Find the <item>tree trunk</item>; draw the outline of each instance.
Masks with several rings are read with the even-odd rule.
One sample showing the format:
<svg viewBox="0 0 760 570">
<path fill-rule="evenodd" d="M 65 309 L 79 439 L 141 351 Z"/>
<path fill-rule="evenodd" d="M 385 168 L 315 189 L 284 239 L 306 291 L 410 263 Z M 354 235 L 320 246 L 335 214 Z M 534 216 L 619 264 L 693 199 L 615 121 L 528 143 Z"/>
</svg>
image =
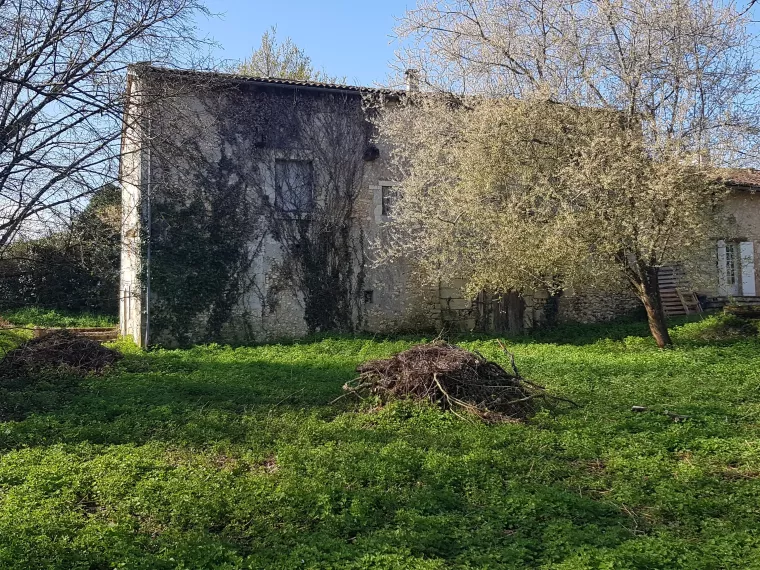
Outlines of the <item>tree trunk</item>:
<svg viewBox="0 0 760 570">
<path fill-rule="evenodd" d="M 640 283 L 638 287 L 638 294 L 640 299 L 644 305 L 647 315 L 650 330 L 659 348 L 664 348 L 672 346 L 672 341 L 669 335 L 665 314 L 660 295 L 657 271 L 657 267 L 648 267 L 645 271 L 643 283 Z"/>
</svg>

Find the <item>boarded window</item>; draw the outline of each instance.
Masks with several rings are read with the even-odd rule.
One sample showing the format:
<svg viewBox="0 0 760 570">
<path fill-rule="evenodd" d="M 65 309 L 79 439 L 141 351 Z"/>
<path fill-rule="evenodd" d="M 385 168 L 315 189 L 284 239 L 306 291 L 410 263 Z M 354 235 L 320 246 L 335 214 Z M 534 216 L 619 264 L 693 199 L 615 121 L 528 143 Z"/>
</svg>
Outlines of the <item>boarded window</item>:
<svg viewBox="0 0 760 570">
<path fill-rule="evenodd" d="M 277 159 L 275 166 L 275 204 L 280 211 L 290 213 L 308 213 L 314 210 L 314 179 L 312 162 L 305 160 L 281 160 Z"/>
</svg>

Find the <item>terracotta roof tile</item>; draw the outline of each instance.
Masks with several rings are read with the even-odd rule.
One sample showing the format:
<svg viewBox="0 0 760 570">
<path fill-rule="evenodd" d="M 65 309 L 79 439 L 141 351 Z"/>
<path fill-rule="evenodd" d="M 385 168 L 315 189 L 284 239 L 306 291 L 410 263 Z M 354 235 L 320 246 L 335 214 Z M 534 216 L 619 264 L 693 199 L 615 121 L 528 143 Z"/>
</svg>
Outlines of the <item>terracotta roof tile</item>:
<svg viewBox="0 0 760 570">
<path fill-rule="evenodd" d="M 728 186 L 737 186 L 760 189 L 760 170 L 747 168 L 743 169 L 734 168 L 732 169 L 722 169 L 719 173 L 719 179 L 724 181 Z"/>
</svg>

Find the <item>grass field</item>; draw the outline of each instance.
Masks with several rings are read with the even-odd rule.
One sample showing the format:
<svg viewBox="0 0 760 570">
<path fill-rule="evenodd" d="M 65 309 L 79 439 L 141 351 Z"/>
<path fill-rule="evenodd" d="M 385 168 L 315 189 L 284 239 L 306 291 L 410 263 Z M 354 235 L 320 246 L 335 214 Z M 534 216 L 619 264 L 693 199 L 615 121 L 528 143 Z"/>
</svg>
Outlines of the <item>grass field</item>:
<svg viewBox="0 0 760 570">
<path fill-rule="evenodd" d="M 367 569 L 616 568 L 760 569 L 760 340 L 755 331 L 728 331 L 714 318 L 673 328 L 677 349 L 657 351 L 641 324 L 565 329 L 510 343 L 524 375 L 581 404 L 541 413 L 525 424 L 485 425 L 405 402 L 378 408 L 344 399 L 331 405 L 359 362 L 402 350 L 419 339 L 388 340 L 325 338 L 299 343 L 234 349 L 216 346 L 144 353 L 123 344 L 128 355 L 108 377 L 80 380 L 46 377 L 27 384 L 0 383 L 0 568 L 164 569 L 303 568 Z M 504 362 L 495 340 L 471 337 L 462 344 Z M 678 424 L 661 413 L 667 410 L 692 417 Z M 650 406 L 655 412 L 632 414 L 631 405 Z"/>
<path fill-rule="evenodd" d="M 117 325 L 118 320 L 115 316 L 86 313 L 67 313 L 62 311 L 46 309 L 35 307 L 26 307 L 18 309 L 7 309 L 0 311 L 0 316 L 11 324 L 19 326 L 33 325 L 43 327 L 112 327 Z"/>
</svg>

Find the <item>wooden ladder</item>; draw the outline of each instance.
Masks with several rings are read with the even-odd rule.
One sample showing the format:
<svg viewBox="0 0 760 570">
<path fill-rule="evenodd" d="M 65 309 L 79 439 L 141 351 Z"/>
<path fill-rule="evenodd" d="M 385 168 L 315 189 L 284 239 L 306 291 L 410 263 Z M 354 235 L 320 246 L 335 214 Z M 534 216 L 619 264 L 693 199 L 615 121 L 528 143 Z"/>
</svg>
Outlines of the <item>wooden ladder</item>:
<svg viewBox="0 0 760 570">
<path fill-rule="evenodd" d="M 676 290 L 686 312 L 686 314 L 695 314 L 702 313 L 703 310 L 696 293 L 688 288 L 681 287 L 677 287 Z"/>
<path fill-rule="evenodd" d="M 667 317 L 692 314 L 702 312 L 702 308 L 696 295 L 683 281 L 682 275 L 682 271 L 671 266 L 662 266 L 658 268 L 659 290 L 664 310 Z"/>
</svg>

